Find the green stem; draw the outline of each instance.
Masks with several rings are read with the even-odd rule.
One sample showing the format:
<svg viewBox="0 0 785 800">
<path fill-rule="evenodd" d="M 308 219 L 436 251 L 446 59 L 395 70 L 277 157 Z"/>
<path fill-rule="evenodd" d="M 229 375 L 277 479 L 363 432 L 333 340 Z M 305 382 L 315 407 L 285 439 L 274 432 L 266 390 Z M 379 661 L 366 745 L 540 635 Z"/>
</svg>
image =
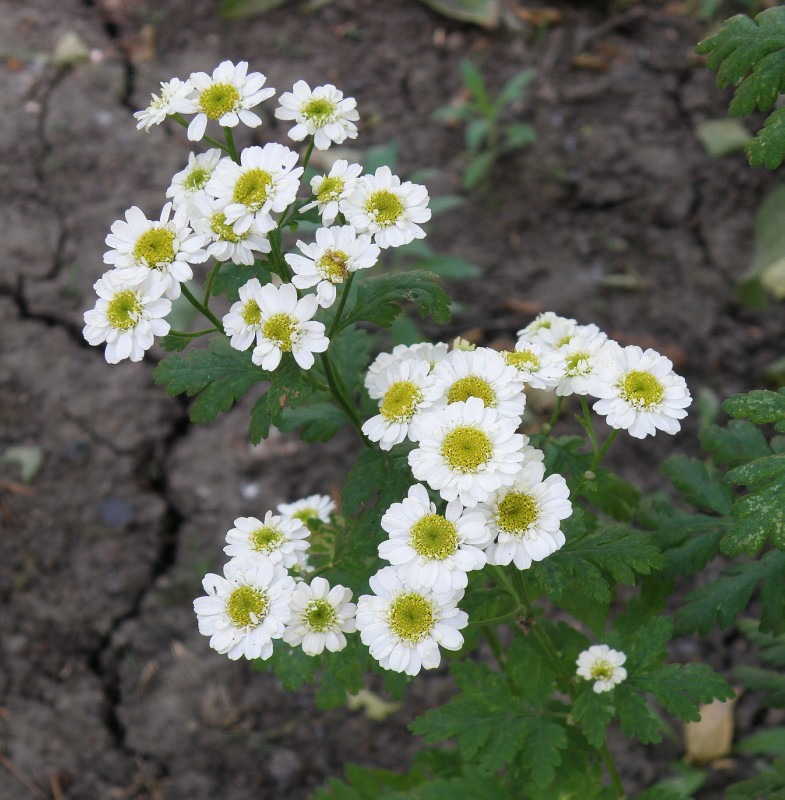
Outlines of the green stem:
<svg viewBox="0 0 785 800">
<path fill-rule="evenodd" d="M 362 422 L 356 410 L 351 402 L 338 374 L 335 371 L 326 351 L 320 355 L 321 357 L 325 373 L 331 393 L 343 410 L 350 422 L 354 425 L 366 446 L 370 447 L 371 445 L 368 439 L 362 432 Z"/>
<path fill-rule="evenodd" d="M 185 284 L 181 284 L 182 294 L 191 304 L 195 308 L 203 314 L 208 320 L 214 324 L 217 330 L 223 333 L 224 329 L 221 321 L 204 305 L 197 300 Z"/>
<path fill-rule="evenodd" d="M 489 645 L 499 666 L 503 668 L 504 663 L 506 659 L 505 653 L 495 629 L 484 624 L 482 632 L 484 637 Z"/>
<path fill-rule="evenodd" d="M 315 141 L 315 137 L 311 137 L 309 144 L 304 157 L 303 164 L 303 169 L 304 171 L 307 167 L 310 159 L 314 148 Z"/>
<path fill-rule="evenodd" d="M 290 213 L 296 201 L 295 200 L 286 208 L 279 221 L 278 228 L 282 231 L 288 222 Z M 312 136 L 308 146 L 303 161 L 303 171 L 307 168 L 309 162 L 314 148 L 315 138 Z"/>
<path fill-rule="evenodd" d="M 219 261 L 213 267 L 208 275 L 205 285 L 203 299 L 203 304 L 207 307 L 209 303 L 209 299 L 211 295 L 214 282 L 217 275 L 224 262 Z"/>
<path fill-rule="evenodd" d="M 600 753 L 604 762 L 614 789 L 619 800 L 623 800 L 626 795 L 618 770 L 608 747 L 607 742 L 605 742 L 600 750 Z"/>
<path fill-rule="evenodd" d="M 520 604 L 520 598 L 519 594 L 516 590 L 506 574 L 503 568 L 499 566 L 491 565 L 490 568 L 497 580 L 497 584 L 502 584 L 503 588 L 515 599 L 518 604 Z"/>
<path fill-rule="evenodd" d="M 291 282 L 292 273 L 282 253 L 278 240 L 274 237 L 268 237 L 271 247 L 270 255 L 275 267 L 278 271 L 278 274 L 284 282 Z M 279 222 L 279 228 L 281 227 Z"/>
<path fill-rule="evenodd" d="M 173 330 L 170 330 L 168 335 L 175 337 L 191 339 L 195 339 L 214 332 L 219 332 L 217 328 L 212 328 L 194 332 L 185 332 Z"/>
<path fill-rule="evenodd" d="M 332 340 L 335 333 L 340 330 L 338 323 L 348 298 L 355 273 L 351 272 L 343 288 L 342 296 L 330 329 L 327 335 L 328 339 Z"/>
<path fill-rule="evenodd" d="M 225 135 L 227 146 L 226 150 L 235 163 L 239 164 L 240 160 L 234 140 L 233 131 L 232 127 L 224 127 L 223 130 Z"/>
<path fill-rule="evenodd" d="M 587 432 L 591 441 L 595 455 L 598 451 L 598 445 L 588 405 L 585 396 L 581 396 L 580 400 L 583 413 L 583 419 L 579 421 Z"/>
<path fill-rule="evenodd" d="M 552 435 L 553 428 L 558 420 L 561 413 L 564 401 L 564 396 L 558 396 L 555 407 L 547 426 L 548 438 Z"/>
<path fill-rule="evenodd" d="M 595 455 L 589 468 L 583 475 L 580 480 L 571 493 L 571 498 L 576 497 L 583 485 L 589 477 L 594 477 L 594 472 L 599 465 L 612 444 L 620 433 L 620 429 L 613 429 L 603 444 L 596 449 Z"/>
<path fill-rule="evenodd" d="M 207 136 L 203 136 L 203 140 L 214 147 L 218 148 L 224 152 L 229 153 L 229 151 L 226 145 L 211 137 Z M 188 128 L 189 124 L 182 116 L 180 113 L 176 113 L 171 115 L 174 120 L 185 128 Z"/>
</svg>

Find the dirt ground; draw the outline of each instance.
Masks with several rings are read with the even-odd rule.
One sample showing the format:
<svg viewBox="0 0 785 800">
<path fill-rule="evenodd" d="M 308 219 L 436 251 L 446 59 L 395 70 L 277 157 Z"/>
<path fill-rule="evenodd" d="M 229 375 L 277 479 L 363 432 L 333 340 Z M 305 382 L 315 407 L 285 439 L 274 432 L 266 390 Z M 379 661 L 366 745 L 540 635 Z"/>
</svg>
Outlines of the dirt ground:
<svg viewBox="0 0 785 800">
<path fill-rule="evenodd" d="M 358 148 L 398 141 L 401 173 L 436 166 L 435 194 L 458 190 L 461 132 L 429 118 L 460 92 L 459 61 L 468 55 L 479 62 L 495 87 L 525 66 L 539 71 L 528 98 L 513 113 L 536 126 L 537 145 L 507 160 L 492 174 L 492 187 L 430 225 L 432 248 L 468 258 L 484 268 L 482 277 L 451 287 L 462 308 L 449 334 L 479 326 L 486 340 L 510 337 L 541 308 L 597 323 L 620 341 L 657 347 L 671 355 L 695 394 L 720 396 L 761 385 L 765 366 L 783 353 L 782 309 L 751 312 L 735 302 L 735 283 L 751 262 L 753 215 L 774 178 L 749 168 L 741 155 L 710 160 L 694 135 L 696 123 L 724 116 L 728 98 L 691 54 L 706 25 L 653 2 L 623 12 L 605 4 L 551 2 L 563 19 L 546 32 L 483 31 L 442 18 L 414 0 L 332 0 L 313 12 L 297 1 L 266 15 L 238 21 L 220 20 L 216 0 L 27 0 L 0 0 L 2 54 L 0 232 L 5 254 L 0 269 L 0 459 L 11 445 L 42 454 L 41 466 L 26 484 L 16 463 L 0 462 L 0 798 L 78 800 L 303 798 L 348 762 L 404 769 L 419 743 L 405 731 L 412 714 L 446 697 L 449 682 L 440 675 L 417 678 L 400 710 L 382 725 L 351 711 L 317 712 L 310 693 L 286 694 L 273 677 L 216 655 L 197 632 L 191 605 L 205 571 L 220 568 L 222 539 L 231 520 L 313 492 L 335 491 L 355 447 L 348 439 L 315 449 L 280 435 L 256 449 L 246 444 L 247 405 L 203 429 L 188 424 L 185 405 L 152 385 L 153 360 L 110 367 L 81 337 L 82 313 L 93 304 L 92 284 L 103 271 L 104 238 L 111 223 L 133 204 L 156 214 L 171 177 L 187 159 L 188 143 L 179 129 L 137 133 L 129 112 L 144 106 L 160 80 L 213 68 L 223 58 L 246 59 L 282 92 L 297 79 L 334 83 L 357 99 L 363 121 Z M 656 751 L 616 741 L 623 777 L 633 793 L 654 782 L 681 752 L 677 739 Z M 657 484 L 655 465 L 667 449 L 661 441 L 630 444 L 620 466 L 647 485 Z M 727 674 L 735 652 L 720 638 L 683 641 L 677 653 L 685 659 L 702 657 Z M 71 68 L 54 67 L 51 56 L 66 34 L 76 34 L 87 49 L 88 59 Z M 694 452 L 695 416 L 672 447 Z M 269 117 L 256 135 L 281 140 L 286 130 Z M 725 776 L 717 771 L 699 798 L 719 797 Z M 743 707 L 737 723 L 742 733 L 761 720 Z"/>
</svg>

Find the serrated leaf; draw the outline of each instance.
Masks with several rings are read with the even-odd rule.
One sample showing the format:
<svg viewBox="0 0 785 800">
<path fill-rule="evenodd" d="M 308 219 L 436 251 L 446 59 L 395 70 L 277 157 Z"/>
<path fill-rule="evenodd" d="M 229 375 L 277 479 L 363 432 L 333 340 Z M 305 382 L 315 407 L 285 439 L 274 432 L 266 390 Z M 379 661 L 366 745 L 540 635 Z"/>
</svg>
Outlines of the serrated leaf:
<svg viewBox="0 0 785 800">
<path fill-rule="evenodd" d="M 312 395 L 306 387 L 304 373 L 291 356 L 285 355 L 277 369 L 271 373 L 270 385 L 267 392 L 258 398 L 251 410 L 251 420 L 249 428 L 249 434 L 252 444 L 257 444 L 269 435 L 269 426 L 281 424 L 284 410 L 294 408 L 310 399 Z"/>
<path fill-rule="evenodd" d="M 756 108 L 765 111 L 773 105 L 785 79 L 785 8 L 773 8 L 760 13 L 753 19 L 745 15 L 738 15 L 726 20 L 719 32 L 699 44 L 696 49 L 699 54 L 708 54 L 707 67 L 716 72 L 719 87 L 739 86 L 731 106 L 731 115 L 742 116 L 750 113 Z"/>
<path fill-rule="evenodd" d="M 730 420 L 725 428 L 714 425 L 710 425 L 701 430 L 699 437 L 702 447 L 711 453 L 715 463 L 736 466 L 771 454 L 771 449 L 765 437 L 758 427 L 747 420 Z"/>
<path fill-rule="evenodd" d="M 641 497 L 640 492 L 631 484 L 618 476 L 610 470 L 605 468 L 600 468 L 595 471 L 595 478 L 583 483 L 582 493 L 604 512 L 617 520 L 627 522 L 631 519 L 638 507 Z"/>
<path fill-rule="evenodd" d="M 742 683 L 747 690 L 766 693 L 766 705 L 774 707 L 785 707 L 785 674 L 779 672 L 758 667 L 740 666 L 733 670 L 734 677 Z"/>
<path fill-rule="evenodd" d="M 296 430 L 300 428 L 300 438 L 306 442 L 329 441 L 346 424 L 347 419 L 343 412 L 331 403 L 326 401 L 311 403 L 290 409 L 285 408 L 277 427 L 282 431 L 287 432 Z"/>
<path fill-rule="evenodd" d="M 772 112 L 764 122 L 764 127 L 746 144 L 746 151 L 750 165 L 754 167 L 764 166 L 767 170 L 773 170 L 780 166 L 785 158 L 785 108 L 779 108 Z M 768 287 L 780 300 L 785 294 L 781 275 L 776 282 L 771 275 L 768 282 L 775 284 Z M 766 284 L 766 273 L 763 279 Z"/>
<path fill-rule="evenodd" d="M 281 643 L 277 643 L 269 660 L 253 662 L 260 669 L 270 669 L 276 676 L 286 691 L 298 691 L 305 685 L 309 685 L 314 682 L 319 666 L 320 659 L 306 655 L 300 647 L 290 647 Z"/>
<path fill-rule="evenodd" d="M 697 508 L 715 512 L 724 516 L 730 513 L 732 502 L 732 490 L 723 480 L 723 476 L 715 467 L 700 460 L 679 455 L 669 457 L 663 464 L 663 471 L 673 484 L 683 495 L 686 501 Z"/>
<path fill-rule="evenodd" d="M 785 389 L 781 389 L 777 392 L 766 390 L 754 390 L 745 394 L 734 395 L 723 402 L 723 410 L 730 416 L 737 418 L 745 418 L 756 424 L 769 423 L 776 423 L 785 421 Z"/>
<path fill-rule="evenodd" d="M 341 320 L 341 330 L 352 324 L 362 321 L 370 321 L 384 327 L 389 326 L 401 311 L 400 302 L 410 301 L 417 305 L 420 315 L 424 318 L 430 315 L 438 324 L 445 324 L 450 321 L 449 297 L 438 283 L 436 277 L 431 273 L 423 271 L 406 272 L 382 275 L 366 278 L 359 285 L 355 305 Z"/>
<path fill-rule="evenodd" d="M 388 466 L 386 453 L 380 450 L 366 449 L 361 452 L 348 472 L 342 494 L 342 508 L 345 514 L 355 514 L 364 503 L 368 500 L 377 492 L 380 485 L 384 482 Z"/>
<path fill-rule="evenodd" d="M 754 778 L 736 784 L 728 789 L 726 796 L 727 800 L 785 800 L 785 757 L 777 759 L 772 763 L 771 767 Z"/>
<path fill-rule="evenodd" d="M 699 707 L 716 699 L 725 700 L 732 698 L 734 694 L 732 687 L 720 676 L 705 664 L 666 664 L 656 670 L 633 678 L 634 685 L 645 691 L 650 692 L 667 711 L 685 721 L 697 722 L 700 718 Z"/>
<path fill-rule="evenodd" d="M 596 748 L 600 748 L 605 742 L 608 727 L 614 716 L 614 707 L 610 693 L 596 693 L 590 687 L 578 697 L 572 707 L 571 716 L 578 724 L 590 744 Z"/>
<path fill-rule="evenodd" d="M 211 422 L 219 413 L 228 411 L 254 384 L 269 379 L 269 374 L 252 363 L 250 351 L 241 352 L 231 347 L 228 338 L 220 337 L 210 341 L 208 349 L 196 350 L 184 355 L 174 355 L 159 363 L 154 372 L 154 379 L 157 385 L 164 385 L 167 395 L 185 394 L 196 398 L 191 406 L 189 416 L 194 423 Z"/>
<path fill-rule="evenodd" d="M 345 705 L 348 695 L 357 693 L 363 688 L 366 674 L 371 664 L 371 659 L 367 648 L 360 642 L 358 637 L 348 637 L 348 644 L 341 652 L 325 654 L 322 663 L 323 667 L 316 694 L 316 705 L 321 709 L 330 709 Z"/>
<path fill-rule="evenodd" d="M 628 737 L 637 737 L 642 744 L 658 743 L 661 739 L 661 723 L 652 712 L 643 696 L 637 693 L 626 682 L 616 686 L 613 691 L 615 706 L 622 730 Z"/>
<path fill-rule="evenodd" d="M 781 726 L 772 728 L 747 736 L 737 743 L 735 750 L 738 753 L 758 755 L 777 755 L 785 753 L 785 726 Z"/>
<path fill-rule="evenodd" d="M 779 591 L 785 583 L 785 554 L 774 550 L 757 561 L 734 564 L 725 571 L 719 579 L 691 593 L 676 615 L 676 631 L 679 636 L 697 630 L 703 635 L 708 634 L 715 622 L 723 629 L 728 628 L 738 614 L 746 608 L 757 584 L 762 581 L 764 592 L 770 584 L 771 600 L 764 603 L 764 618 L 767 624 L 762 629 L 769 629 L 778 624 L 785 622 L 785 607 L 781 604 Z"/>
</svg>

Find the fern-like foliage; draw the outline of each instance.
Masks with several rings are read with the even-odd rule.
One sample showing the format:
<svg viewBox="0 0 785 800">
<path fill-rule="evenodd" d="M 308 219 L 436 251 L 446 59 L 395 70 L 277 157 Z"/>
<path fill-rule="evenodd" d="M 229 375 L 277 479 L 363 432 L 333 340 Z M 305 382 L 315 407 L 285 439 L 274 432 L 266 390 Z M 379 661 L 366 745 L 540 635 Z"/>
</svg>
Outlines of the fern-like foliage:
<svg viewBox="0 0 785 800">
<path fill-rule="evenodd" d="M 733 86 L 737 87 L 729 109 L 731 116 L 745 116 L 757 109 L 767 111 L 773 107 L 779 95 L 785 93 L 785 6 L 765 10 L 754 18 L 743 15 L 734 16 L 726 21 L 718 33 L 698 45 L 697 53 L 708 55 L 707 68 L 717 72 L 717 83 L 722 88 Z M 776 169 L 785 158 L 785 116 L 781 108 L 769 116 L 763 127 L 746 147 L 750 165 Z"/>
</svg>

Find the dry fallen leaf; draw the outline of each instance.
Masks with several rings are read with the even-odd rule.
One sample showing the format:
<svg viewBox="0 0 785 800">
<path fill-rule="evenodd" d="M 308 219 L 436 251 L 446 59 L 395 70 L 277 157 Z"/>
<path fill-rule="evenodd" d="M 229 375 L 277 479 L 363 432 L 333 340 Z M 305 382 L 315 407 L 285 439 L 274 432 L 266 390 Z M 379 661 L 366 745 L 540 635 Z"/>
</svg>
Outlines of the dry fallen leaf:
<svg viewBox="0 0 785 800">
<path fill-rule="evenodd" d="M 700 708 L 701 718 L 699 722 L 685 723 L 685 762 L 696 765 L 705 765 L 728 755 L 731 749 L 734 731 L 734 709 L 737 698 L 726 701 L 715 701 Z"/>
</svg>

